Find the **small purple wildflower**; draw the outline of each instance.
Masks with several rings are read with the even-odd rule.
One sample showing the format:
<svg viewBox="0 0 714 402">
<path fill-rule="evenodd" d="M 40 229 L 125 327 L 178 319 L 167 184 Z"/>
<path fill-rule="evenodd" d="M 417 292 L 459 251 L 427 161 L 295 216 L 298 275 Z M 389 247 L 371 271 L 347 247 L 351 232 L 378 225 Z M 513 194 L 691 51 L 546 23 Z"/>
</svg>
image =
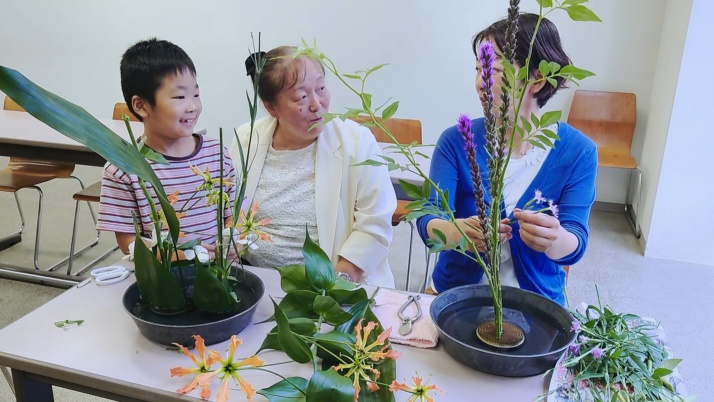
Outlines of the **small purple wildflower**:
<svg viewBox="0 0 714 402">
<path fill-rule="evenodd" d="M 558 206 L 552 201 L 554 200 L 548 200 L 548 207 L 550 211 L 555 218 L 558 218 L 559 211 Z"/>
<path fill-rule="evenodd" d="M 569 352 L 573 355 L 579 355 L 580 351 L 580 346 L 578 343 L 574 343 L 569 346 Z"/>
<path fill-rule="evenodd" d="M 592 355 L 595 360 L 599 360 L 603 357 L 604 353 L 603 349 L 599 348 L 600 347 L 596 347 L 592 349 Z"/>
<path fill-rule="evenodd" d="M 543 196 L 541 191 L 537 189 L 535 191 L 534 200 L 536 204 L 542 204 L 546 202 L 546 198 L 544 197 Z"/>
<path fill-rule="evenodd" d="M 578 338 L 578 341 L 582 344 L 583 344 L 589 341 L 589 340 L 586 336 L 582 335 L 581 334 Z"/>
<path fill-rule="evenodd" d="M 572 321 L 571 330 L 571 331 L 576 332 L 580 331 L 581 325 L 580 321 L 576 320 L 574 321 Z"/>
</svg>

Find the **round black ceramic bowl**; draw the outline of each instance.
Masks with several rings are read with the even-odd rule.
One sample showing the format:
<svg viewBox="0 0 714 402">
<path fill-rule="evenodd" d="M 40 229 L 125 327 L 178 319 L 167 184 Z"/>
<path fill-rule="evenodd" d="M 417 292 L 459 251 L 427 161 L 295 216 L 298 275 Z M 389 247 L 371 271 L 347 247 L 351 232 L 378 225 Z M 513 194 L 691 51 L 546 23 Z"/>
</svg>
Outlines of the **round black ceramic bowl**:
<svg viewBox="0 0 714 402">
<path fill-rule="evenodd" d="M 200 335 L 207 345 L 221 342 L 242 331 L 251 321 L 257 306 L 264 294 L 265 290 L 262 280 L 255 274 L 246 270 L 242 270 L 235 275 L 239 280 L 233 289 L 241 301 L 238 312 L 228 315 L 216 315 L 200 312 L 192 309 L 184 313 L 172 315 L 164 315 L 153 312 L 142 302 L 137 283 L 132 284 L 125 292 L 123 298 L 123 305 L 125 310 L 133 320 L 141 333 L 147 338 L 155 342 L 165 345 L 170 345 L 175 342 L 185 346 L 194 345 L 193 335 Z"/>
<path fill-rule="evenodd" d="M 518 325 L 525 333 L 525 342 L 519 347 L 512 349 L 500 349 L 487 345 L 476 338 L 475 332 L 478 324 L 494 317 L 490 291 L 488 285 L 467 285 L 448 290 L 439 294 L 431 304 L 430 313 L 439 333 L 439 337 L 446 352 L 462 364 L 480 371 L 501 376 L 522 377 L 540 374 L 554 367 L 558 359 L 575 339 L 576 334 L 570 329 L 574 318 L 564 307 L 540 295 L 517 288 L 502 286 L 504 320 Z"/>
</svg>

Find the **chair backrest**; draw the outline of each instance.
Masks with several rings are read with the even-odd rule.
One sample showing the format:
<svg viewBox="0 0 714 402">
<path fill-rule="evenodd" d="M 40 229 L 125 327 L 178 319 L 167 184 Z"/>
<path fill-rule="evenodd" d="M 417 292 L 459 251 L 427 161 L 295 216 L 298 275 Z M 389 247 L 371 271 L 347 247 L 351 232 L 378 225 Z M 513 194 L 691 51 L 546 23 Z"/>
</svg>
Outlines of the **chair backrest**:
<svg viewBox="0 0 714 402">
<path fill-rule="evenodd" d="M 395 118 L 390 118 L 384 121 L 385 126 L 395 137 L 400 143 L 407 144 L 414 142 L 421 144 L 422 142 L 422 126 L 420 120 Z M 392 141 L 378 126 L 369 127 L 378 142 L 391 143 Z M 359 123 L 369 121 L 367 117 L 359 117 L 352 119 Z"/>
<path fill-rule="evenodd" d="M 134 121 L 138 122 L 139 121 L 131 112 L 127 104 L 122 102 L 119 102 L 115 104 L 113 112 L 113 120 L 122 120 L 122 115 L 125 114 L 128 116 L 130 121 Z"/>
<path fill-rule="evenodd" d="M 13 100 L 6 96 L 4 100 L 3 108 L 4 110 L 15 111 L 25 112 L 25 109 L 23 108 Z"/>
<path fill-rule="evenodd" d="M 574 95 L 567 122 L 593 140 L 599 149 L 600 165 L 614 167 L 628 167 L 621 164 L 629 164 L 628 158 L 634 160 L 629 155 L 636 124 L 636 94 L 630 93 L 580 90 L 576 90 Z"/>
</svg>

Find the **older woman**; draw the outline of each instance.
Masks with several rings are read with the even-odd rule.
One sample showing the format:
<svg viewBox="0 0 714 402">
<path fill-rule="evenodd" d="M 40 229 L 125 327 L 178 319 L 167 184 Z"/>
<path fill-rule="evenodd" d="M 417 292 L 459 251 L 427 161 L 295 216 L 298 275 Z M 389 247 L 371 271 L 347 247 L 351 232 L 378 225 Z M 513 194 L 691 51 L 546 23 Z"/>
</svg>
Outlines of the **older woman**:
<svg viewBox="0 0 714 402">
<path fill-rule="evenodd" d="M 259 96 L 270 116 L 256 120 L 252 136 L 250 169 L 247 178 L 246 198 L 260 205 L 258 215 L 272 218 L 265 230 L 272 238 L 272 242 L 260 242 L 260 248 L 248 252 L 246 259 L 255 266 L 276 267 L 292 264 L 303 264 L 302 248 L 306 230 L 331 259 L 336 271 L 352 281 L 394 288 L 394 279 L 387 260 L 388 250 L 392 237 L 391 217 L 396 207 L 396 198 L 386 167 L 354 166 L 382 152 L 368 129 L 350 121 L 333 120 L 325 124 L 322 116 L 330 110 L 330 92 L 326 86 L 324 70 L 320 62 L 306 56 L 294 57 L 296 47 L 279 47 L 264 54 L 265 64 L 259 78 Z M 238 137 L 244 152 L 248 152 L 251 131 L 249 123 L 238 128 Z M 235 141 L 230 148 L 235 161 L 241 161 Z M 254 66 L 247 60 L 248 74 L 255 80 Z"/>
</svg>

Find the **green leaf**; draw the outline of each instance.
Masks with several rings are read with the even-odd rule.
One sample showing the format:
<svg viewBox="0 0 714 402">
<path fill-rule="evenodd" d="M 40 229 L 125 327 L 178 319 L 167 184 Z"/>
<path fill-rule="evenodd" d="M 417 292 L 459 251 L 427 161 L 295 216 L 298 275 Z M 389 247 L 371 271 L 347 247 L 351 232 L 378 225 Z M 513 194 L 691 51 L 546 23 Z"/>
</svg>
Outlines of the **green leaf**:
<svg viewBox="0 0 714 402">
<path fill-rule="evenodd" d="M 382 119 L 384 120 L 388 119 L 394 115 L 398 109 L 399 103 L 399 101 L 395 101 L 385 108 L 382 112 Z"/>
<path fill-rule="evenodd" d="M 354 164 L 354 166 L 382 166 L 387 164 L 385 162 L 381 162 L 369 159 L 369 160 L 364 161 L 359 163 Z"/>
<path fill-rule="evenodd" d="M 319 333 L 314 335 L 315 342 L 322 346 L 317 348 L 317 356 L 327 361 L 323 367 L 328 368 L 333 366 L 339 364 L 338 360 L 334 357 L 351 356 L 355 353 L 352 348 L 356 341 L 355 335 L 334 330 L 326 333 Z"/>
<path fill-rule="evenodd" d="M 362 77 L 358 75 L 352 74 L 342 74 L 343 77 L 351 79 L 360 80 L 361 82 L 362 78 Z"/>
<path fill-rule="evenodd" d="M 312 288 L 306 277 L 305 270 L 305 266 L 296 264 L 276 268 L 281 277 L 281 287 L 284 292 L 289 293 L 298 290 L 311 290 Z"/>
<path fill-rule="evenodd" d="M 301 290 L 297 290 L 286 294 L 286 296 L 281 300 L 280 305 L 281 309 L 288 318 L 303 317 L 317 317 L 312 307 L 314 302 L 314 298 L 319 294 L 313 291 Z"/>
<path fill-rule="evenodd" d="M 601 20 L 595 13 L 585 6 L 578 4 L 566 7 L 565 9 L 571 19 L 575 21 L 581 21 L 602 22 Z"/>
<path fill-rule="evenodd" d="M 551 8 L 553 5 L 552 0 L 536 0 L 539 5 L 540 6 L 544 8 Z"/>
<path fill-rule="evenodd" d="M 372 101 L 372 95 L 368 93 L 362 93 L 360 96 L 362 100 L 362 105 L 365 110 L 369 110 L 371 109 Z"/>
<path fill-rule="evenodd" d="M 352 290 L 342 289 L 333 288 L 327 292 L 327 295 L 333 298 L 338 304 L 343 305 L 353 305 L 360 301 L 367 299 L 367 293 L 364 288 L 360 288 Z M 342 281 L 349 283 L 352 287 L 357 286 L 349 281 Z"/>
<path fill-rule="evenodd" d="M 290 330 L 288 319 L 278 305 L 271 298 L 275 311 L 274 315 L 278 329 L 278 339 L 281 349 L 293 360 L 299 363 L 306 363 L 312 361 L 312 353 L 308 345 Z"/>
<path fill-rule="evenodd" d="M 134 259 L 136 281 L 142 298 L 147 301 L 150 305 L 162 310 L 177 310 L 186 307 L 186 300 L 183 289 L 181 285 L 166 267 L 161 264 L 153 253 L 145 244 L 137 233 L 134 250 Z"/>
<path fill-rule="evenodd" d="M 310 237 L 306 226 L 306 236 L 302 251 L 305 260 L 306 276 L 307 280 L 315 290 L 326 290 L 330 289 L 334 286 L 335 278 L 335 271 L 329 258 L 326 254 Z"/>
<path fill-rule="evenodd" d="M 336 331 L 347 333 L 351 333 L 359 321 L 359 320 L 363 318 L 372 300 L 367 299 L 359 302 L 353 305 L 347 312 L 353 317 L 348 321 L 335 328 Z"/>
<path fill-rule="evenodd" d="M 196 273 L 194 285 L 193 302 L 198 311 L 220 314 L 230 311 L 234 303 L 234 299 L 229 295 L 230 291 L 221 280 L 216 277 L 212 270 L 200 263 L 196 268 Z"/>
<path fill-rule="evenodd" d="M 668 375 L 672 374 L 673 371 L 669 369 L 663 368 L 660 367 L 655 369 L 652 374 L 652 378 L 657 379 L 659 379 Z"/>
<path fill-rule="evenodd" d="M 336 326 L 346 322 L 352 317 L 349 313 L 345 312 L 332 297 L 319 295 L 314 298 L 313 307 L 314 311 L 323 317 L 328 324 Z"/>
<path fill-rule="evenodd" d="M 521 125 L 526 134 L 531 132 L 533 127 L 525 116 L 520 116 L 521 121 Z"/>
<path fill-rule="evenodd" d="M 317 330 L 315 322 L 311 319 L 300 317 L 288 319 L 290 330 L 294 333 L 305 336 L 312 336 Z M 256 354 L 263 350 L 271 349 L 276 350 L 282 350 L 278 338 L 278 328 L 276 325 L 267 335 Z"/>
<path fill-rule="evenodd" d="M 547 127 L 551 125 L 552 124 L 556 123 L 560 120 L 562 112 L 559 110 L 555 110 L 557 111 L 549 111 L 544 113 L 540 118 L 540 127 Z"/>
<path fill-rule="evenodd" d="M 408 182 L 404 180 L 400 179 L 399 182 L 400 185 L 405 194 L 411 199 L 422 199 L 422 194 L 423 188 L 416 185 Z"/>
<path fill-rule="evenodd" d="M 576 80 L 580 80 L 596 75 L 590 71 L 576 67 L 573 65 L 566 65 L 560 70 L 559 74 L 563 76 L 571 77 Z"/>
<path fill-rule="evenodd" d="M 364 77 L 366 79 L 369 75 L 385 66 L 389 65 L 388 63 L 386 64 L 380 64 L 373 67 L 367 70 Z"/>
<path fill-rule="evenodd" d="M 446 244 L 447 240 L 447 239 L 444 233 L 437 229 L 433 229 L 432 232 L 436 237 L 439 244 Z"/>
<path fill-rule="evenodd" d="M 307 387 L 307 397 L 306 402 L 323 402 L 327 401 L 334 402 L 353 402 L 354 388 L 350 379 L 342 376 L 332 369 L 323 371 L 316 371 L 311 378 Z"/>
<path fill-rule="evenodd" d="M 549 138 L 554 141 L 558 141 L 559 139 L 559 137 L 554 131 L 546 129 L 542 129 L 541 133 Z"/>
<path fill-rule="evenodd" d="M 257 391 L 256 393 L 264 396 L 270 402 L 305 402 L 308 383 L 307 379 L 300 377 L 288 377 L 269 387 Z"/>
</svg>

